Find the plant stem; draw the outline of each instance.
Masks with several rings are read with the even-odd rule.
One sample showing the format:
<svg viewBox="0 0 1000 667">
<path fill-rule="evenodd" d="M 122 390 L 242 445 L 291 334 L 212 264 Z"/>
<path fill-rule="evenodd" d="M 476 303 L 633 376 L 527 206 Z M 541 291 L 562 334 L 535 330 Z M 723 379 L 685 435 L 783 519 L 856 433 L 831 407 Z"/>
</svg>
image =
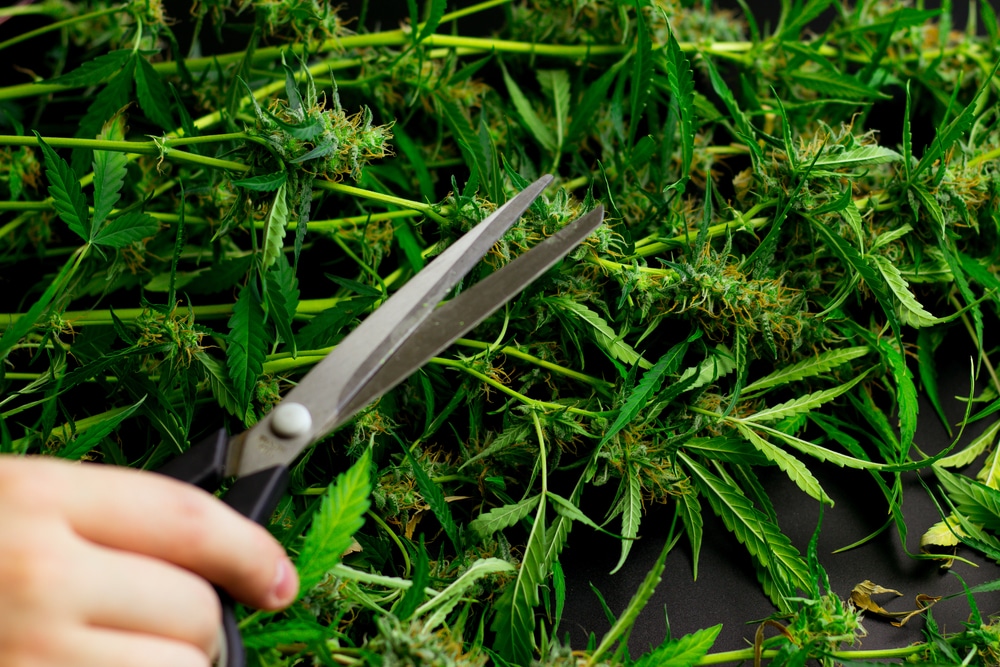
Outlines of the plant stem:
<svg viewBox="0 0 1000 667">
<path fill-rule="evenodd" d="M 497 348 L 484 342 L 462 338 L 455 340 L 455 344 L 482 350 L 493 349 L 499 353 L 526 361 L 532 364 L 570 378 L 578 380 L 592 386 L 605 393 L 610 391 L 615 387 L 612 383 L 564 367 L 528 354 L 513 346 L 505 346 Z"/>
<path fill-rule="evenodd" d="M 127 7 L 124 5 L 117 5 L 115 6 L 59 21 L 32 31 L 26 32 L 11 38 L 0 43 L 0 50 L 1 50 L 40 35 L 77 23 L 89 20 L 121 11 Z M 44 13 L 36 11 L 35 14 Z"/>
<path fill-rule="evenodd" d="M 895 649 L 884 649 L 833 651 L 829 655 L 838 660 L 890 659 L 903 658 L 918 653 L 926 649 L 927 645 L 922 643 Z M 754 660 L 754 648 L 743 649 L 707 654 L 694 664 L 700 666 L 750 661 Z M 762 657 L 773 658 L 778 654 L 778 650 L 766 650 L 762 652 Z"/>
<path fill-rule="evenodd" d="M 370 200 L 402 206 L 406 208 L 416 210 L 440 223 L 448 223 L 447 219 L 437 213 L 431 205 L 371 191 L 326 180 L 318 180 L 314 183 L 314 187 Z"/>
</svg>

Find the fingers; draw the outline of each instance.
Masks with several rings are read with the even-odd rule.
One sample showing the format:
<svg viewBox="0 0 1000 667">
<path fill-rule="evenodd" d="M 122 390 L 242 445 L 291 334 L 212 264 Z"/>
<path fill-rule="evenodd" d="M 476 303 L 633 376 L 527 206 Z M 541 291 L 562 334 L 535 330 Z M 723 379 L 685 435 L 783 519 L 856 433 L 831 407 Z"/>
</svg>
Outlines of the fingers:
<svg viewBox="0 0 1000 667">
<path fill-rule="evenodd" d="M 248 520 L 212 496 L 190 485 L 155 474 L 102 466 L 72 466 L 45 460 L 34 460 L 35 472 L 29 489 L 22 490 L 38 502 L 64 514 L 75 531 L 84 538 L 101 545 L 146 555 L 175 564 L 225 588 L 240 602 L 263 609 L 279 609 L 293 601 L 298 588 L 297 576 L 283 549 L 264 528 Z"/>
<path fill-rule="evenodd" d="M 204 652 L 189 644 L 170 639 L 100 628 L 72 627 L 40 636 L 36 635 L 6 646 L 0 644 L 0 657 L 4 658 L 3 665 L 28 665 L 35 667 L 133 667 L 140 664 L 144 667 L 210 667 L 212 661 Z"/>
<path fill-rule="evenodd" d="M 97 574 L 70 582 L 63 594 L 79 601 L 77 608 L 90 625 L 144 634 L 152 634 L 194 645 L 208 655 L 217 654 L 218 631 L 221 620 L 221 608 L 218 595 L 206 580 L 194 574 L 150 557 L 95 547 L 84 550 L 91 552 L 79 559 L 87 571 Z M 104 578 L 98 573 L 114 573 Z"/>
</svg>

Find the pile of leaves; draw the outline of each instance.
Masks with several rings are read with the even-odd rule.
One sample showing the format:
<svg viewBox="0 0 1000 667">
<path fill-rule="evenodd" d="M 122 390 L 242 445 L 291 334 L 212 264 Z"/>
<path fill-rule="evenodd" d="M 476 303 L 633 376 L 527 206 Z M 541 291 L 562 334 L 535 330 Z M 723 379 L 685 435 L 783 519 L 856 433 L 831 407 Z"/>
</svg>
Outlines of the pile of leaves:
<svg viewBox="0 0 1000 667">
<path fill-rule="evenodd" d="M 775 665 L 907 657 L 912 663 L 997 665 L 1000 625 L 977 609 L 975 593 L 999 589 L 997 581 L 967 591 L 970 615 L 964 631 L 944 635 L 926 612 L 926 642 L 885 652 L 852 653 L 867 606 L 831 592 L 814 541 L 803 552 L 785 535 L 757 473 L 773 465 L 799 486 L 805 503 L 832 502 L 812 470 L 829 464 L 868 471 L 892 518 L 887 527 L 905 537 L 901 474 L 932 471 L 943 520 L 924 535 L 927 550 L 964 544 L 1000 561 L 1000 476 L 995 445 L 1000 386 L 988 352 L 1000 299 L 999 24 L 989 2 L 970 2 L 967 25 L 952 25 L 950 2 L 938 11 L 904 0 L 782 0 L 777 22 L 691 0 L 490 0 L 477 4 L 407 0 L 390 26 L 379 1 L 337 9 L 319 0 L 204 0 L 192 3 L 45 0 L 0 9 L 0 265 L 2 269 L 0 451 L 154 469 L 225 422 L 234 433 L 254 423 L 319 359 L 432 257 L 534 178 L 552 172 L 556 182 L 490 253 L 473 278 L 483 277 L 601 202 L 607 222 L 567 259 L 441 356 L 302 456 L 270 526 L 301 568 L 302 598 L 285 613 L 239 612 L 254 665 L 686 665 L 772 656 Z M 754 650 L 709 654 L 719 626 L 673 639 L 637 658 L 625 649 L 630 627 L 659 582 L 668 551 L 689 548 L 696 575 L 706 513 L 715 513 L 751 556 L 777 616 L 762 626 Z M 559 628 L 567 587 L 560 559 L 575 524 L 606 528 L 621 536 L 621 568 L 649 509 L 662 503 L 676 516 L 658 562 L 609 631 L 586 646 L 568 646 Z M 946 337 L 968 341 L 980 383 L 962 426 L 985 419 L 983 436 L 930 457 L 914 443 L 919 389 L 944 421 L 934 354 Z M 585 515 L 580 500 L 602 484 L 617 490 L 602 516 Z"/>
</svg>

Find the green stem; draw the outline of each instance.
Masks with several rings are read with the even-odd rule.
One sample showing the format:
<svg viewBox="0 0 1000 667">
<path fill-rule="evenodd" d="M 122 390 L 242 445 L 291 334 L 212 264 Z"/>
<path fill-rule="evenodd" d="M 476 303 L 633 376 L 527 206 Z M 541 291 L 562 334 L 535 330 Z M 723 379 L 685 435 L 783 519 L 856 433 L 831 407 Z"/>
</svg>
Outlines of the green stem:
<svg viewBox="0 0 1000 667">
<path fill-rule="evenodd" d="M 170 139 L 159 141 L 139 142 L 53 137 L 43 139 L 54 148 L 86 148 L 97 150 L 113 151 L 143 155 L 161 155 L 174 161 L 240 172 L 248 172 L 251 168 L 243 163 L 204 156 L 171 148 Z M 38 140 L 34 137 L 4 135 L 0 137 L 0 145 L 21 146 L 38 146 Z M 180 141 L 191 141 L 191 138 Z M 198 143 L 207 143 L 206 140 Z M 232 135 L 221 135 L 227 137 Z"/>
<path fill-rule="evenodd" d="M 495 349 L 496 352 L 519 359 L 556 373 L 585 383 L 594 387 L 603 392 L 613 391 L 614 384 L 561 366 L 528 354 L 513 346 L 505 346 L 497 348 L 487 343 L 470 339 L 460 338 L 455 341 L 455 344 L 482 350 Z"/>
<path fill-rule="evenodd" d="M 74 326 L 97 325 L 112 325 L 113 321 L 109 310 L 92 310 L 90 311 L 67 311 L 62 314 L 62 319 Z M 234 304 L 215 304 L 199 306 L 192 306 L 191 310 L 196 319 L 218 319 L 231 317 Z M 325 299 L 306 299 L 300 301 L 296 310 L 296 315 L 315 315 L 336 305 L 345 299 L 333 298 Z M 114 310 L 116 318 L 122 321 L 133 321 L 147 310 L 141 308 L 124 308 Z M 6 313 L 0 315 L 0 322 L 12 324 L 22 317 L 24 313 Z M 90 246 L 80 246 L 85 248 Z"/>
<path fill-rule="evenodd" d="M 65 7 L 59 2 L 48 2 L 41 5 L 27 5 L 19 4 L 6 7 L 0 8 L 0 18 L 6 19 L 17 16 L 36 15 L 54 15 L 63 11 Z"/>
<path fill-rule="evenodd" d="M 829 655 L 838 660 L 892 659 L 903 658 L 920 652 L 926 649 L 927 644 L 917 644 L 895 649 L 884 649 L 833 651 Z M 750 648 L 707 654 L 693 664 L 701 666 L 744 662 L 754 660 L 754 648 Z M 778 650 L 766 650 L 761 653 L 763 658 L 772 658 L 778 655 Z"/>
<path fill-rule="evenodd" d="M 371 191 L 326 180 L 316 180 L 313 186 L 317 188 L 349 195 L 365 199 L 402 206 L 406 208 L 416 210 L 442 224 L 447 224 L 448 220 L 436 212 L 431 205 L 406 199 Z"/>
<path fill-rule="evenodd" d="M 513 0 L 487 0 L 486 2 L 482 2 L 463 9 L 457 10 L 443 15 L 440 22 L 443 24 L 495 7 L 511 3 Z"/>
<path fill-rule="evenodd" d="M 70 25 L 120 11 L 125 9 L 126 5 L 118 5 L 112 7 L 56 22 L 51 24 L 13 37 L 0 43 L 0 50 L 43 34 L 63 28 Z M 46 12 L 35 12 L 36 14 Z"/>
<path fill-rule="evenodd" d="M 560 412 L 567 412 L 588 417 L 600 417 L 602 413 L 595 412 L 560 404 L 532 399 L 510 388 L 498 381 L 470 367 L 461 361 L 457 360 L 432 357 L 428 363 L 460 370 L 480 380 L 490 386 L 520 401 L 531 408 Z"/>
</svg>

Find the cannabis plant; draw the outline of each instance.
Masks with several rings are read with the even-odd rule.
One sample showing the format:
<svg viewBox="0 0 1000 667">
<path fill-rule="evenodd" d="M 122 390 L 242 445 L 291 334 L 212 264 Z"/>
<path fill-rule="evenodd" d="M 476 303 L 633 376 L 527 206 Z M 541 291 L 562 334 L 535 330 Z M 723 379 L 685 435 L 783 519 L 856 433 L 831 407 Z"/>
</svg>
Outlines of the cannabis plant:
<svg viewBox="0 0 1000 667">
<path fill-rule="evenodd" d="M 0 451 L 154 469 L 224 423 L 234 431 L 256 423 L 297 379 L 431 258 L 535 177 L 553 172 L 556 182 L 490 253 L 472 279 L 487 275 L 600 202 L 608 221 L 576 251 L 471 334 L 301 457 L 269 527 L 298 561 L 303 595 L 286 613 L 239 612 L 252 665 L 693 665 L 745 660 L 793 665 L 903 659 L 916 664 L 997 665 L 1000 628 L 982 594 L 1000 589 L 1000 578 L 952 591 L 969 605 L 965 629 L 939 628 L 929 598 L 917 604 L 927 641 L 882 651 L 860 650 L 865 625 L 886 610 L 871 596 L 892 591 L 864 581 L 852 593 L 830 590 L 816 543 L 797 545 L 785 532 L 758 474 L 774 468 L 797 485 L 804 504 L 833 504 L 814 471 L 831 465 L 867 471 L 897 534 L 924 533 L 922 558 L 962 559 L 972 550 L 1000 562 L 999 382 L 991 355 L 1000 297 L 1000 86 L 1000 24 L 989 1 L 969 2 L 965 24 L 953 24 L 951 2 L 932 10 L 920 0 L 782 0 L 776 21 L 759 22 L 749 7 L 722 10 L 707 0 L 530 0 L 363 2 L 340 9 L 319 0 L 204 0 L 187 5 L 156 0 L 30 0 L 0 10 L 0 230 L 4 283 L 0 378 Z M 689 549 L 696 577 L 707 514 L 715 514 L 749 555 L 774 610 L 749 649 L 712 653 L 719 625 L 629 652 L 629 631 L 660 580 L 669 550 Z M 618 536 L 621 568 L 641 534 L 665 536 L 661 557 L 606 634 L 572 646 L 560 626 L 567 592 L 561 557 L 579 524 Z M 947 424 L 935 353 L 947 339 L 975 351 L 963 423 Z M 942 512 L 936 526 L 915 525 L 902 510 L 903 479 L 918 470 Z M 932 456 L 923 450 L 916 426 L 919 394 L 955 433 L 955 444 Z M 674 513 L 670 528 L 650 533 L 643 517 L 656 504 Z M 603 485 L 615 490 L 603 513 L 583 512 L 581 502 Z M 968 424 L 983 430 L 972 440 L 957 437 Z"/>
</svg>

